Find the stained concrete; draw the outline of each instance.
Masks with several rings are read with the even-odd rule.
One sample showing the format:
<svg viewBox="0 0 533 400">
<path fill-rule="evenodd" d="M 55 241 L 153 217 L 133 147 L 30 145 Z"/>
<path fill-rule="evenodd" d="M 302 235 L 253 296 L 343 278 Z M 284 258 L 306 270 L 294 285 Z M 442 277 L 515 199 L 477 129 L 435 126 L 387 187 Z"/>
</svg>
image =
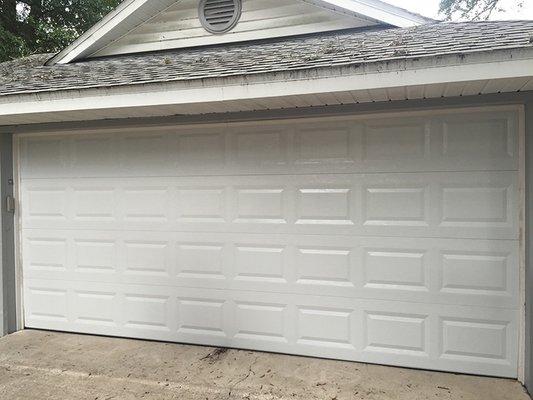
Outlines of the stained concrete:
<svg viewBox="0 0 533 400">
<path fill-rule="evenodd" d="M 134 340 L 27 330 L 0 339 L 0 399 L 93 400 L 131 399 L 162 400 L 170 399 L 191 400 L 240 399 L 257 400 L 298 399 L 343 400 L 424 400 L 428 399 L 451 400 L 529 400 L 528 396 L 518 382 L 511 380 L 422 371 L 399 368 L 254 352 Z"/>
</svg>

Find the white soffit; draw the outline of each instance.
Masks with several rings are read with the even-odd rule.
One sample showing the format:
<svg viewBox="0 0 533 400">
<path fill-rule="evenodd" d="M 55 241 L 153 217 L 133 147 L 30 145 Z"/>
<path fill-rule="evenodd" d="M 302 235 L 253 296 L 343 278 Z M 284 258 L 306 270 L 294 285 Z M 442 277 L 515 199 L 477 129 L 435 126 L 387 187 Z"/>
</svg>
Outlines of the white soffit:
<svg viewBox="0 0 533 400">
<path fill-rule="evenodd" d="M 126 52 L 151 51 L 160 49 L 214 44 L 213 39 L 204 41 L 196 39 L 179 44 L 176 40 L 163 45 L 165 35 L 152 35 L 153 45 L 115 49 L 117 53 L 103 50 L 112 47 L 113 43 L 123 38 L 164 11 L 178 5 L 190 6 L 190 0 L 126 0 L 73 43 L 50 60 L 48 64 L 67 63 L 94 55 L 124 54 Z M 297 19 L 287 25 L 276 30 L 272 30 L 265 34 L 261 24 L 256 22 L 256 29 L 252 30 L 255 34 L 248 32 L 242 35 L 237 35 L 230 41 L 231 36 L 225 35 L 216 35 L 218 43 L 259 39 L 270 37 L 276 37 L 353 27 L 370 26 L 381 23 L 399 27 L 405 27 L 418 25 L 430 22 L 431 20 L 397 7 L 375 0 L 293 0 L 294 3 L 306 3 L 317 7 L 317 9 L 330 11 L 335 18 L 326 18 L 317 14 L 312 17 L 316 19 L 312 29 L 307 26 L 302 27 L 302 21 Z M 254 3 L 258 0 L 244 0 L 244 6 Z M 279 3 L 275 0 L 266 1 L 274 7 Z M 178 31 L 171 33 L 179 38 Z M 347 18 L 353 18 L 353 23 L 348 22 Z M 268 18 L 269 12 L 264 17 Z"/>
</svg>

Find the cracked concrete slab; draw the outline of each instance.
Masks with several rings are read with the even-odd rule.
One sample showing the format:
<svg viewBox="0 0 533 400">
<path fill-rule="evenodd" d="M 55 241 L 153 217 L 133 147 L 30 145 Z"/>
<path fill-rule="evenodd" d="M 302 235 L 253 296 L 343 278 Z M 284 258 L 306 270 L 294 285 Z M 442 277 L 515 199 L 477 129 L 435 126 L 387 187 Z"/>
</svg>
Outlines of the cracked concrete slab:
<svg viewBox="0 0 533 400">
<path fill-rule="evenodd" d="M 283 355 L 156 342 L 30 330 L 26 330 L 0 339 L 0 399 L 98 400 L 125 399 L 165 400 L 170 399 L 199 400 L 239 399 L 258 400 L 300 399 L 341 400 L 425 400 L 429 399 L 450 400 L 529 400 L 528 396 L 518 381 L 443 373 Z"/>
</svg>

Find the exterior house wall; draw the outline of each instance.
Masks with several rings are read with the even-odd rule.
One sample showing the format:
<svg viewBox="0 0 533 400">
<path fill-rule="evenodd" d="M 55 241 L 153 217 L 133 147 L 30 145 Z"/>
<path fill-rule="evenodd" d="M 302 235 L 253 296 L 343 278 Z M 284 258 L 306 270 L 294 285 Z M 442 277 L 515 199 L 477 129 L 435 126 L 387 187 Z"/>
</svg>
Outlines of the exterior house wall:
<svg viewBox="0 0 533 400">
<path fill-rule="evenodd" d="M 14 251 L 14 214 L 6 208 L 6 198 L 13 195 L 13 166 L 12 135 L 8 133 L 0 134 L 0 205 L 1 209 L 0 214 L 1 225 L 0 238 L 0 255 L 2 262 L 0 273 L 1 282 L 0 287 L 0 334 L 6 334 L 11 333 L 17 330 L 16 325 L 16 293 Z"/>
</svg>

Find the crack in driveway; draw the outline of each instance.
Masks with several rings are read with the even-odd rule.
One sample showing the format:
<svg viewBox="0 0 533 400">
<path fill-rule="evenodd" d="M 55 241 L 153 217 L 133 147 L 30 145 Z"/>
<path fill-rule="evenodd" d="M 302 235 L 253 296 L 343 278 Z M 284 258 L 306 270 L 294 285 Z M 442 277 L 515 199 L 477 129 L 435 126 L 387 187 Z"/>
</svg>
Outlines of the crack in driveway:
<svg viewBox="0 0 533 400">
<path fill-rule="evenodd" d="M 8 371 L 17 371 L 22 373 L 31 372 L 38 372 L 52 376 L 66 376 L 78 379 L 99 379 L 110 380 L 122 383 L 134 383 L 162 388 L 163 389 L 191 392 L 200 395 L 223 396 L 229 392 L 229 398 L 233 394 L 245 398 L 253 400 L 273 400 L 272 395 L 255 394 L 242 390 L 235 389 L 235 386 L 245 381 L 251 374 L 251 367 L 257 362 L 258 358 L 256 358 L 249 370 L 245 377 L 229 387 L 221 388 L 214 388 L 209 386 L 185 384 L 170 381 L 162 382 L 151 380 L 129 377 L 115 377 L 87 372 L 50 368 L 20 365 L 0 365 L 0 367 Z M 286 400 L 289 398 L 279 396 L 274 400 Z"/>
</svg>

